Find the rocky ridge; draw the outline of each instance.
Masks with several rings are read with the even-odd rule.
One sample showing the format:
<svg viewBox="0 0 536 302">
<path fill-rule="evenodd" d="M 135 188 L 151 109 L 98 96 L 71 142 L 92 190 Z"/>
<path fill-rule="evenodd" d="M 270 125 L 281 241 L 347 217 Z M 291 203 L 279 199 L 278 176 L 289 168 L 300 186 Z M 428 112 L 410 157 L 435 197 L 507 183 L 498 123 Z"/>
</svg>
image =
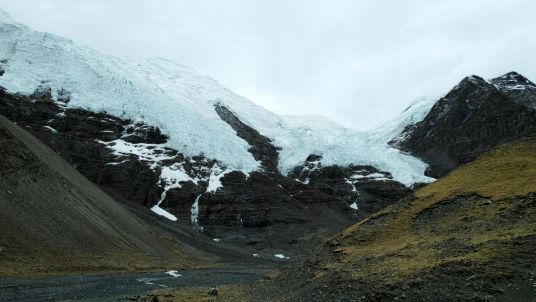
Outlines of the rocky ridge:
<svg viewBox="0 0 536 302">
<path fill-rule="evenodd" d="M 462 164 L 467 163 L 496 146 L 536 132 L 536 85 L 518 73 L 512 72 L 503 76 L 487 81 L 480 77 L 474 76 L 465 78 L 444 97 L 439 100 L 424 119 L 416 124 L 407 126 L 400 136 L 393 140 L 391 144 L 424 160 L 430 165 L 427 174 L 437 179 Z"/>
</svg>

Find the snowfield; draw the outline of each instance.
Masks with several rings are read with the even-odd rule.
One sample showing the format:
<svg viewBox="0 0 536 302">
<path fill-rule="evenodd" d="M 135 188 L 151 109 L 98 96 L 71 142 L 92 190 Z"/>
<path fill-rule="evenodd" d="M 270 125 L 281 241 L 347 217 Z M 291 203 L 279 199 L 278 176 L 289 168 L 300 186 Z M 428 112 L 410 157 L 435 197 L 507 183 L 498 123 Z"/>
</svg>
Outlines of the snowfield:
<svg viewBox="0 0 536 302">
<path fill-rule="evenodd" d="M 206 157 L 217 159 L 221 165 L 214 173 L 210 188 L 212 192 L 220 186 L 219 179 L 225 171 L 235 169 L 247 172 L 259 169 L 260 165 L 248 151 L 250 147 L 229 125 L 220 119 L 214 109 L 215 104 L 223 104 L 246 124 L 273 140 L 274 145 L 281 147 L 279 169 L 284 174 L 304 162 L 308 155 L 314 153 L 322 156 L 322 165 L 338 164 L 343 165 L 355 164 L 370 165 L 392 173 L 394 179 L 408 185 L 418 182 L 428 182 L 433 180 L 423 175 L 427 165 L 418 159 L 389 146 L 387 142 L 399 135 L 406 125 L 422 120 L 433 104 L 433 99 L 420 100 L 386 126 L 366 132 L 357 131 L 343 127 L 322 117 L 312 116 L 279 116 L 224 87 L 214 80 L 187 67 L 162 58 L 138 59 L 126 59 L 100 53 L 87 47 L 78 45 L 67 39 L 50 34 L 34 31 L 16 22 L 0 10 L 0 66 L 6 73 L 0 77 L 0 85 L 13 93 L 31 94 L 38 88 L 51 88 L 55 99 L 71 96 L 67 107 L 81 107 L 97 111 L 103 111 L 159 127 L 170 139 L 167 145 L 189 156 L 202 154 Z M 115 149 L 118 154 L 127 152 L 147 156 L 142 147 L 116 142 Z M 178 185 L 173 181 L 169 186 Z"/>
</svg>

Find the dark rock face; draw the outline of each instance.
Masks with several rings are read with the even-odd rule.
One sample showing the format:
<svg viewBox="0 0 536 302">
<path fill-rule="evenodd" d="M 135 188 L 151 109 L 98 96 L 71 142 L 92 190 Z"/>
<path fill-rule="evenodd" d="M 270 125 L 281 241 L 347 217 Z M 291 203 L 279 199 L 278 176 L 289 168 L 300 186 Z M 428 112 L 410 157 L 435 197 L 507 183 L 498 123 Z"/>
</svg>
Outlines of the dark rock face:
<svg viewBox="0 0 536 302">
<path fill-rule="evenodd" d="M 349 205 L 355 208 L 357 218 L 361 219 L 380 210 L 406 196 L 412 192 L 412 190 L 392 179 L 392 175 L 388 172 L 381 171 L 371 166 L 351 165 L 347 167 L 336 166 L 330 166 L 322 167 L 321 162 L 322 157 L 318 155 L 312 154 L 307 159 L 303 165 L 295 168 L 289 176 L 303 183 L 328 195 L 342 198 Z"/>
<path fill-rule="evenodd" d="M 5 72 L 3 65 L 8 62 L 6 61 L 8 60 L 3 59 L 1 60 L 0 61 L 0 76 L 4 76 L 3 75 Z"/>
<path fill-rule="evenodd" d="M 425 160 L 430 166 L 426 174 L 435 178 L 439 178 L 460 165 L 468 162 L 499 144 L 512 141 L 521 137 L 536 133 L 536 86 L 521 75 L 514 73 L 511 73 L 488 82 L 477 76 L 467 77 L 445 96 L 436 103 L 423 121 L 407 127 L 400 136 L 391 142 L 395 146 Z"/>
<path fill-rule="evenodd" d="M 102 187 L 116 198 L 121 200 L 151 206 L 158 199 L 161 189 L 154 185 L 158 181 L 159 171 L 150 169 L 136 158 L 131 158 L 112 165 L 118 158 L 98 140 L 109 141 L 118 139 L 130 122 L 104 113 L 96 113 L 80 109 L 65 109 L 58 103 L 51 101 L 50 90 L 41 91 L 37 90 L 30 98 L 1 93 L 0 112 L 8 118 L 25 127 L 41 140 L 50 146 L 89 179 Z"/>
<path fill-rule="evenodd" d="M 513 101 L 526 106 L 526 107 L 536 109 L 536 85 L 523 76 L 515 72 L 511 72 L 502 76 L 491 80 L 490 82 L 505 95 Z"/>
<path fill-rule="evenodd" d="M 216 105 L 215 109 L 220 118 L 227 123 L 236 131 L 238 136 L 250 144 L 251 148 L 248 150 L 256 160 L 261 161 L 262 165 L 267 172 L 273 173 L 277 173 L 278 159 L 278 151 L 281 150 L 271 144 L 271 140 L 261 134 L 256 130 L 240 121 L 228 108 L 222 105 Z"/>
<path fill-rule="evenodd" d="M 50 88 L 44 82 L 31 96 L 13 95 L 0 90 L 0 113 L 24 127 L 48 145 L 89 179 L 101 187 L 116 200 L 136 206 L 151 208 L 156 205 L 174 215 L 179 223 L 187 224 L 213 238 L 239 245 L 246 245 L 256 250 L 277 249 L 302 251 L 311 249 L 322 240 L 340 231 L 355 222 L 407 195 L 412 191 L 392 179 L 390 174 L 368 166 L 356 166 L 344 167 L 335 166 L 321 167 L 321 156 L 310 155 L 304 163 L 287 176 L 282 175 L 277 171 L 278 161 L 278 148 L 272 145 L 269 139 L 241 121 L 226 107 L 219 105 L 214 108 L 219 116 L 235 130 L 237 134 L 251 145 L 250 153 L 263 164 L 264 171 L 253 172 L 247 175 L 240 171 L 226 169 L 215 160 L 199 156 L 187 156 L 164 145 L 168 139 L 158 128 L 101 112 L 94 112 L 79 108 L 67 108 L 71 93 L 64 90 L 58 91 L 58 100 L 52 100 Z M 186 177 L 176 180 L 165 175 L 174 175 L 178 173 Z M 211 188 L 210 182 L 222 184 Z"/>
<path fill-rule="evenodd" d="M 302 250 L 310 249 L 327 237 L 347 227 L 355 221 L 354 213 L 345 200 L 323 192 L 277 173 L 277 149 L 270 144 L 269 140 L 244 124 L 223 109 L 218 109 L 250 143 L 256 158 L 261 160 L 267 172 L 252 172 L 249 176 L 239 171 L 227 171 L 219 180 L 223 186 L 211 192 L 206 192 L 212 175 L 218 168 L 217 161 L 198 156 L 188 157 L 175 150 L 162 146 L 168 139 L 158 128 L 103 113 L 65 107 L 71 96 L 67 91 L 61 92 L 57 102 L 52 100 L 50 89 L 45 86 L 37 89 L 31 96 L 13 95 L 0 90 L 0 113 L 24 127 L 63 157 L 89 179 L 97 184 L 117 200 L 135 205 L 142 205 L 148 208 L 160 202 L 160 207 L 175 215 L 180 223 L 191 224 L 211 237 L 239 245 L 248 245 L 256 249 L 277 249 Z M 165 171 L 182 171 L 193 180 L 168 183 L 161 177 Z M 197 217 L 193 215 L 194 204 L 197 204 Z M 132 154 L 122 149 L 135 150 Z"/>
</svg>

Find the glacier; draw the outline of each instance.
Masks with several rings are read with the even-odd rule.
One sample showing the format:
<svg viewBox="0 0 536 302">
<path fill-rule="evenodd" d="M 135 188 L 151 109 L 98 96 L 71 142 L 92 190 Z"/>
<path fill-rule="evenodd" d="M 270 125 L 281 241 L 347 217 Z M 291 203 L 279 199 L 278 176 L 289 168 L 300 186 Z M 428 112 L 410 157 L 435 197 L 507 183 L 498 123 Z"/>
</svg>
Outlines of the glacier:
<svg viewBox="0 0 536 302">
<path fill-rule="evenodd" d="M 33 30 L 15 21 L 0 9 L 0 66 L 5 72 L 0 78 L 0 85 L 12 93 L 32 94 L 38 87 L 51 88 L 54 99 L 64 97 L 66 90 L 71 97 L 67 107 L 78 107 L 105 112 L 156 126 L 171 139 L 165 144 L 189 156 L 202 154 L 208 158 L 217 159 L 222 168 L 248 172 L 260 169 L 260 163 L 248 152 L 249 144 L 237 136 L 235 131 L 217 115 L 213 107 L 218 104 L 224 105 L 243 122 L 272 140 L 273 145 L 281 148 L 279 159 L 279 170 L 284 174 L 304 162 L 309 154 L 322 155 L 322 165 L 347 165 L 352 164 L 371 165 L 381 170 L 390 172 L 394 179 L 408 186 L 417 182 L 429 182 L 434 180 L 424 175 L 427 165 L 418 159 L 390 146 L 387 142 L 398 136 L 407 125 L 422 120 L 437 98 L 426 98 L 417 101 L 399 116 L 383 126 L 369 131 L 359 131 L 347 128 L 320 116 L 284 116 L 278 115 L 229 90 L 210 77 L 201 74 L 192 69 L 163 58 L 123 58 L 102 53 L 62 37 Z M 116 152 L 141 152 L 132 145 Z"/>
</svg>

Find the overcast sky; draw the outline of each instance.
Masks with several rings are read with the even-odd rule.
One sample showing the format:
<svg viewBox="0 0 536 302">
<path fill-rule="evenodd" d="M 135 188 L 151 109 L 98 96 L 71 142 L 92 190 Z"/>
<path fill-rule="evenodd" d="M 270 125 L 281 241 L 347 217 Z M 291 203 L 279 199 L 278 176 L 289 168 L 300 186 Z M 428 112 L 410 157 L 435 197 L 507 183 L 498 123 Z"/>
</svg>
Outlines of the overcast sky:
<svg viewBox="0 0 536 302">
<path fill-rule="evenodd" d="M 169 58 L 209 75 L 224 85 L 275 112 L 289 114 L 321 114 L 345 125 L 361 129 L 371 128 L 395 116 L 417 97 L 443 94 L 466 75 L 477 74 L 489 79 L 515 69 L 536 82 L 536 0 L 490 0 L 430 1 L 328 0 L 322 1 L 302 0 L 153 0 L 149 1 L 119 0 L 0 0 L 0 6 L 20 22 L 38 30 L 55 33 L 104 52 L 116 55 L 139 57 L 159 56 Z"/>
</svg>

